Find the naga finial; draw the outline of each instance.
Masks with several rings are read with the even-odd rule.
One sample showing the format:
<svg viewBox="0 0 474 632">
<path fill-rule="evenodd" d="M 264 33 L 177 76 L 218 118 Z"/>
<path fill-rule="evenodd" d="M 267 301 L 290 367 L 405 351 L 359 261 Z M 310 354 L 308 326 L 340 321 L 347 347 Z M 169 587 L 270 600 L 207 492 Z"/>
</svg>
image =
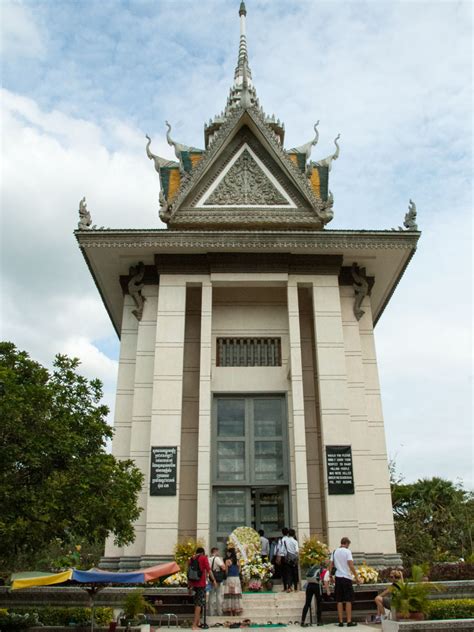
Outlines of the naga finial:
<svg viewBox="0 0 474 632">
<path fill-rule="evenodd" d="M 84 196 L 79 203 L 79 215 L 78 230 L 86 230 L 90 228 L 92 223 L 91 215 L 87 208 L 86 199 Z"/>
<path fill-rule="evenodd" d="M 319 132 L 317 128 L 320 122 L 319 120 L 314 124 L 315 138 L 301 146 L 290 149 L 288 153 L 292 154 L 297 153 L 305 155 L 305 161 L 309 160 L 311 153 L 313 145 L 314 147 L 318 143 L 319 137 Z"/>
<path fill-rule="evenodd" d="M 184 152 L 196 151 L 198 152 L 202 151 L 196 148 L 179 143 L 175 141 L 171 138 L 170 133 L 172 128 L 168 121 L 164 121 L 167 128 L 166 138 L 169 145 L 174 147 L 175 155 L 178 159 L 180 163 L 181 172 L 185 172 L 185 171 L 181 154 Z"/>
<path fill-rule="evenodd" d="M 404 223 L 405 228 L 409 231 L 417 231 L 418 227 L 416 221 L 417 213 L 416 209 L 416 205 L 410 198 L 408 208 L 408 212 L 405 216 Z"/>
<path fill-rule="evenodd" d="M 331 171 L 332 166 L 332 162 L 338 158 L 340 151 L 340 147 L 337 141 L 341 138 L 339 133 L 334 140 L 334 143 L 336 147 L 336 151 L 329 156 L 314 163 L 318 166 L 324 166 L 328 167 L 328 171 Z"/>
<path fill-rule="evenodd" d="M 161 167 L 164 167 L 178 164 L 158 156 L 152 153 L 150 149 L 151 139 L 148 135 L 144 135 L 148 141 L 146 145 L 146 153 L 148 158 L 154 162 L 155 169 L 159 175 Z"/>
<path fill-rule="evenodd" d="M 403 225 L 407 231 L 418 231 L 418 226 L 416 222 L 417 213 L 416 209 L 416 205 L 410 198 L 408 207 L 408 211 L 405 215 Z M 404 228 L 398 225 L 398 231 L 404 231 Z M 396 231 L 397 228 L 392 228 L 391 231 Z"/>
</svg>

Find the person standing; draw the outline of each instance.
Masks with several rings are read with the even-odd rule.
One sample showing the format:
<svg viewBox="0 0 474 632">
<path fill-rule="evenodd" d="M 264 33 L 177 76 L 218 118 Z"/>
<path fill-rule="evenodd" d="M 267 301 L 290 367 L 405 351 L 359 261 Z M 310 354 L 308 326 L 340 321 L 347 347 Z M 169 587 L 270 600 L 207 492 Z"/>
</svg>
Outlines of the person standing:
<svg viewBox="0 0 474 632">
<path fill-rule="evenodd" d="M 188 561 L 188 585 L 194 592 L 194 616 L 192 626 L 192 630 L 199 630 L 201 613 L 206 604 L 206 594 L 207 576 L 216 588 L 216 581 L 211 570 L 207 556 L 205 554 L 204 548 L 198 547 L 194 556 Z"/>
<path fill-rule="evenodd" d="M 354 600 L 353 575 L 356 579 L 357 583 L 361 581 L 353 562 L 352 554 L 349 548 L 350 542 L 349 538 L 343 536 L 339 547 L 332 553 L 329 571 L 331 574 L 334 567 L 336 569 L 335 576 L 335 598 L 337 605 L 339 627 L 343 627 L 343 607 L 345 603 L 347 626 L 352 627 L 358 624 L 352 621 L 352 604 Z"/>
<path fill-rule="evenodd" d="M 215 585 L 211 586 L 208 603 L 209 607 L 209 615 L 222 616 L 223 588 L 223 581 L 225 580 L 226 572 L 226 567 L 222 559 L 218 554 L 219 550 L 216 546 L 211 549 L 211 554 L 209 560 L 210 568 L 216 581 Z"/>
<path fill-rule="evenodd" d="M 224 587 L 224 595 L 223 610 L 224 614 L 234 616 L 242 614 L 242 590 L 239 576 L 240 572 L 235 549 L 228 548 L 226 552 L 225 557 L 225 563 L 227 575 Z"/>
<path fill-rule="evenodd" d="M 287 535 L 282 539 L 283 545 L 286 551 L 286 557 L 285 561 L 286 569 L 286 580 L 287 586 L 286 591 L 289 592 L 298 590 L 298 570 L 299 548 L 296 538 L 296 533 L 294 529 L 289 529 Z"/>
<path fill-rule="evenodd" d="M 265 562 L 269 560 L 270 549 L 270 545 L 269 540 L 265 537 L 263 528 L 258 531 L 260 537 L 261 549 L 260 553 L 263 561 Z"/>
<path fill-rule="evenodd" d="M 283 527 L 282 530 L 282 537 L 279 539 L 276 550 L 275 562 L 279 569 L 281 578 L 283 583 L 283 590 L 289 593 L 291 584 L 289 573 L 289 567 L 287 563 L 287 553 L 286 540 L 287 540 L 289 531 L 287 527 Z"/>
<path fill-rule="evenodd" d="M 301 623 L 301 627 L 306 627 L 307 625 L 305 621 L 307 613 L 310 607 L 314 595 L 317 605 L 317 626 L 323 626 L 321 607 L 323 590 L 325 590 L 327 596 L 330 597 L 330 575 L 327 569 L 327 561 L 322 563 L 313 565 L 308 571 L 306 577 L 306 589 L 305 602 L 302 613 Z"/>
</svg>

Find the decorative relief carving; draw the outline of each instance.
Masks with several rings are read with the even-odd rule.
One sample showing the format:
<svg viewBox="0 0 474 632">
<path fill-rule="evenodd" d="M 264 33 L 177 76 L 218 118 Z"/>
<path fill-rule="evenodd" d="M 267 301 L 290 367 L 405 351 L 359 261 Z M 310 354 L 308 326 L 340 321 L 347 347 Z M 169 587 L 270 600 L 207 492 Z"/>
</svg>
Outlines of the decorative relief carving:
<svg viewBox="0 0 474 632">
<path fill-rule="evenodd" d="M 129 270 L 129 274 L 128 291 L 136 306 L 132 313 L 137 319 L 139 321 L 141 321 L 143 313 L 144 305 L 146 299 L 142 294 L 142 290 L 144 286 L 143 280 L 145 273 L 145 266 L 143 262 L 139 262 L 137 266 L 131 266 Z"/>
<path fill-rule="evenodd" d="M 216 188 L 203 204 L 208 205 L 228 205 L 232 206 L 239 205 L 288 205 L 288 201 L 272 183 L 251 155 L 247 149 L 245 149 Z"/>
<path fill-rule="evenodd" d="M 367 280 L 365 268 L 358 268 L 357 263 L 353 263 L 351 270 L 352 277 L 354 281 L 353 286 L 355 297 L 353 309 L 355 316 L 358 322 L 365 313 L 366 312 L 360 308 L 363 301 L 369 290 L 369 284 Z"/>
<path fill-rule="evenodd" d="M 167 229 L 157 229 L 150 231 L 124 229 L 122 230 L 88 231 L 75 235 L 82 248 L 104 247 L 109 248 L 134 248 L 138 247 L 151 248 L 198 248 L 210 249 L 259 248 L 271 250 L 279 250 L 289 248 L 308 249 L 312 251 L 316 249 L 364 249 L 415 250 L 420 234 L 407 232 L 393 232 L 388 230 L 362 234 L 358 231 L 328 231 L 310 234 L 306 231 L 291 231 L 271 230 L 258 234 L 252 230 L 216 231 L 191 230 L 187 231 L 175 231 Z"/>
</svg>

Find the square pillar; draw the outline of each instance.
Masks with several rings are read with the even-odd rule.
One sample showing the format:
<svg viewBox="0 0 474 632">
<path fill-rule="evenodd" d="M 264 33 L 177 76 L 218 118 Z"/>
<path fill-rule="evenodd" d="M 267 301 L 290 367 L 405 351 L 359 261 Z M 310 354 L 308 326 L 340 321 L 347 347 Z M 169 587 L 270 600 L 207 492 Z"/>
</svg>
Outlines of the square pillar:
<svg viewBox="0 0 474 632">
<path fill-rule="evenodd" d="M 346 536 L 350 537 L 353 551 L 360 551 L 356 499 L 355 495 L 328 495 L 326 456 L 326 445 L 352 445 L 343 330 L 338 275 L 316 275 L 310 278 L 312 285 L 314 323 L 318 390 L 319 388 L 321 430 L 323 450 L 324 484 L 324 491 L 327 513 L 327 523 L 328 543 L 331 549 L 339 545 L 341 537 Z M 354 481 L 357 494 L 357 480 Z"/>
<path fill-rule="evenodd" d="M 177 475 L 180 470 L 180 454 L 182 403 L 183 361 L 186 297 L 186 278 L 180 275 L 161 275 L 158 298 L 155 349 L 150 436 L 150 442 L 148 446 L 177 447 Z M 148 495 L 146 511 L 146 548 L 145 553 L 150 563 L 164 558 L 168 558 L 178 538 L 180 481 L 177 477 L 176 496 L 149 496 L 150 458 L 149 453 L 147 478 L 146 483 Z"/>
<path fill-rule="evenodd" d="M 294 457 L 293 468 L 294 484 L 291 488 L 295 495 L 296 516 L 293 516 L 293 522 L 296 526 L 299 539 L 302 540 L 305 535 L 309 535 L 310 526 L 309 511 L 306 442 L 306 436 L 304 406 L 303 378 L 300 327 L 298 297 L 298 287 L 295 277 L 289 276 L 287 288 L 288 322 L 290 354 L 290 372 L 291 396 L 289 400 L 292 416 L 292 422 L 289 426 L 291 451 Z"/>
<path fill-rule="evenodd" d="M 209 548 L 210 527 L 211 519 L 210 510 L 211 500 L 211 406 L 212 324 L 212 286 L 209 277 L 202 284 L 201 309 L 200 365 L 199 406 L 198 462 L 197 501 L 197 538 L 203 540 L 207 551 Z"/>
</svg>

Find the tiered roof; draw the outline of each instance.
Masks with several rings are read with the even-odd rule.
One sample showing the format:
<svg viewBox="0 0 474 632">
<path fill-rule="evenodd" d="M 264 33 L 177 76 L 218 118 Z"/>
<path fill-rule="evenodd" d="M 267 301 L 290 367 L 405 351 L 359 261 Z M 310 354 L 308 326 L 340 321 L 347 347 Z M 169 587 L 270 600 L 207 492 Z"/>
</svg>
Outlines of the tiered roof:
<svg viewBox="0 0 474 632">
<path fill-rule="evenodd" d="M 337 140 L 335 153 L 320 161 L 310 161 L 312 148 L 317 144 L 319 136 L 316 123 L 314 127 L 315 137 L 301 146 L 287 150 L 283 148 L 285 130 L 282 122 L 273 115 L 269 117 L 260 106 L 249 63 L 246 30 L 247 7 L 242 1 L 239 8 L 240 34 L 237 64 L 225 109 L 204 125 L 205 150 L 189 147 L 171 139 L 171 127 L 168 123 L 167 140 L 174 149 L 178 162 L 168 161 L 151 153 L 149 141 L 147 145 L 147 153 L 160 177 L 160 218 L 171 228 L 256 226 L 262 229 L 284 227 L 322 229 L 333 217 L 333 199 L 328 187 L 328 176 L 332 162 L 340 155 Z M 202 190 L 203 185 L 220 189 L 221 195 L 208 195 L 203 208 L 197 203 L 205 198 L 201 195 L 196 198 L 195 189 Z M 241 178 L 251 189 L 250 194 L 233 199 L 231 191 L 236 191 Z M 265 197 L 264 193 L 276 188 L 275 194 Z M 244 159 L 238 160 L 243 147 Z M 225 151 L 233 143 L 233 152 Z M 239 135 L 240 142 L 234 142 Z"/>
</svg>

